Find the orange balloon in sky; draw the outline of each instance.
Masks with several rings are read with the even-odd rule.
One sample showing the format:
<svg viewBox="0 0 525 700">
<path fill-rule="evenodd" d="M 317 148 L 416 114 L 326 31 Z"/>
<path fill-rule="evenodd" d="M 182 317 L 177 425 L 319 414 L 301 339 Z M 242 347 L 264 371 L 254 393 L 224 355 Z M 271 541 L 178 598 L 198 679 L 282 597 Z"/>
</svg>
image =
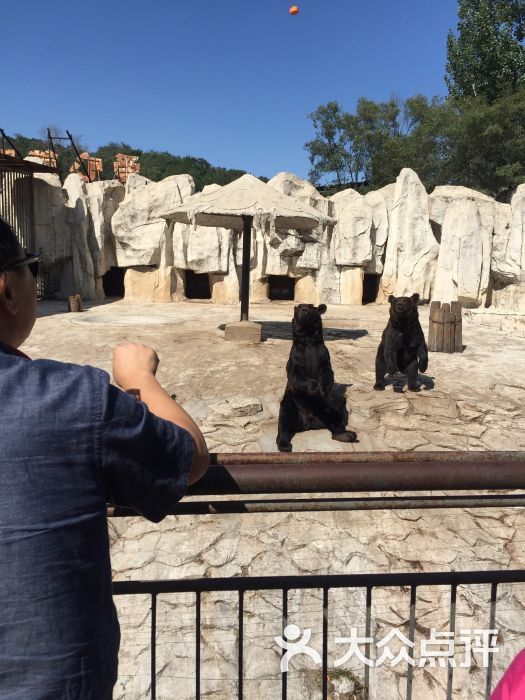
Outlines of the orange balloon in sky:
<svg viewBox="0 0 525 700">
<path fill-rule="evenodd" d="M 290 15 L 297 15 L 299 12 L 299 7 L 296 5 L 294 5 L 290 7 Z"/>
</svg>

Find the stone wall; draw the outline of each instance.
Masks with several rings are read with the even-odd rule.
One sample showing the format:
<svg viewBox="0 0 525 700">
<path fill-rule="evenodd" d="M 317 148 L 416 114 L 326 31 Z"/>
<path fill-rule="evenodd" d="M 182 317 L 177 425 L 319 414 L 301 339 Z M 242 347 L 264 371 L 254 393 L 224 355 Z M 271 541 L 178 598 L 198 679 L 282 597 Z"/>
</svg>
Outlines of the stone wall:
<svg viewBox="0 0 525 700">
<path fill-rule="evenodd" d="M 254 231 L 251 255 L 251 290 L 253 302 L 268 300 L 271 289 L 268 283 L 271 276 L 292 278 L 295 282 L 295 299 L 302 302 L 359 305 L 365 301 L 384 302 L 390 294 L 403 295 L 418 292 L 422 300 L 459 301 L 467 308 L 491 307 L 511 313 L 525 313 L 525 184 L 517 188 L 510 205 L 499 203 L 484 194 L 458 186 L 437 187 L 429 196 L 416 173 L 404 168 L 395 183 L 363 196 L 350 188 L 326 199 L 308 182 L 290 173 L 279 173 L 267 183 L 279 191 L 313 207 L 335 220 L 335 224 L 308 231 Z M 131 176 L 125 187 L 114 181 L 85 184 L 78 175 L 70 175 L 62 187 L 55 176 L 37 176 L 35 200 L 37 242 L 48 260 L 61 268 L 60 291 L 64 294 L 77 292 L 87 299 L 103 299 L 103 277 L 112 266 L 127 270 L 125 279 L 126 297 L 131 300 L 176 301 L 189 296 L 186 272 L 208 276 L 209 298 L 214 303 L 238 304 L 242 243 L 240 232 L 227 229 L 169 223 L 162 215 L 186 201 L 196 190 L 189 175 L 171 176 L 156 184 L 140 176 Z M 376 277 L 370 286 L 367 275 Z"/>
</svg>

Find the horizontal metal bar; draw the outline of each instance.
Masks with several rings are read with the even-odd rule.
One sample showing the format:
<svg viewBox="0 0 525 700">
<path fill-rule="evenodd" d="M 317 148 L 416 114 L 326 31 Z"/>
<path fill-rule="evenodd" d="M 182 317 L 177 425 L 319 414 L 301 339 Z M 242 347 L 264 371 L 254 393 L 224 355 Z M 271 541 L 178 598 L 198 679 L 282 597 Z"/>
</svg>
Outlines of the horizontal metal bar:
<svg viewBox="0 0 525 700">
<path fill-rule="evenodd" d="M 516 489 L 523 487 L 525 478 L 525 452 L 475 452 L 383 453 L 300 453 L 284 455 L 274 453 L 245 455 L 237 463 L 232 455 L 213 455 L 216 465 L 210 466 L 204 477 L 189 489 L 188 495 L 253 494 L 331 492 L 370 492 L 387 491 Z"/>
<path fill-rule="evenodd" d="M 519 583 L 525 583 L 525 568 L 516 570 L 431 572 L 427 573 L 413 572 L 403 573 L 323 575 L 293 576 L 243 577 L 185 579 L 180 580 L 113 581 L 113 594 L 118 595 L 143 594 L 158 594 L 200 592 L 272 590 L 378 587 L 398 587 L 440 585 L 444 586 Z"/>
<path fill-rule="evenodd" d="M 525 463 L 525 451 L 423 451 L 419 452 L 409 451 L 380 451 L 376 452 L 362 451 L 354 452 L 294 452 L 290 453 L 274 452 L 265 453 L 261 452 L 253 453 L 210 453 L 210 465 L 228 466 L 232 465 L 291 464 L 387 462 L 419 462 L 446 463 L 470 461 L 474 458 L 480 462 L 516 461 Z"/>
<path fill-rule="evenodd" d="M 258 500 L 181 502 L 171 511 L 171 515 L 215 515 L 244 513 L 305 512 L 379 510 L 454 508 L 525 507 L 525 495 L 481 495 L 475 496 L 384 497 L 337 499 L 288 499 Z M 132 509 L 115 506 L 108 508 L 108 517 L 132 517 L 136 514 Z"/>
</svg>

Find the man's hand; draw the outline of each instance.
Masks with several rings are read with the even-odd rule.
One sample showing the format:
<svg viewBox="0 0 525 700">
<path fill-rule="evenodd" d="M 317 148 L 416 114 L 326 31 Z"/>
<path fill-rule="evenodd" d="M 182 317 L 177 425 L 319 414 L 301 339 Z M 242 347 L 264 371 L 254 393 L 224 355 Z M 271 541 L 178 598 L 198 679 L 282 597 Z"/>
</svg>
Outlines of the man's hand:
<svg viewBox="0 0 525 700">
<path fill-rule="evenodd" d="M 155 376 L 159 363 L 159 358 L 154 350 L 142 344 L 127 343 L 119 346 L 114 350 L 113 367 L 113 376 L 116 383 L 124 390 L 128 390 L 132 388 L 140 388 L 140 381 L 143 376 Z"/>
</svg>

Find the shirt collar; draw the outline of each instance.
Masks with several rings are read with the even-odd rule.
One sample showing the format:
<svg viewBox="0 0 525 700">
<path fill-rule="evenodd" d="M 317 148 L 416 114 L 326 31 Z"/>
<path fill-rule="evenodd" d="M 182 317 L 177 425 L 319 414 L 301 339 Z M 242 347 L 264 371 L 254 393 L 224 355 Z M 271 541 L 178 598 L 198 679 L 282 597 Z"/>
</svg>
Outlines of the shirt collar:
<svg viewBox="0 0 525 700">
<path fill-rule="evenodd" d="M 26 354 L 14 347 L 1 343 L 0 344 L 0 352 L 4 352 L 6 354 L 21 357 L 25 359 L 30 360 L 30 359 Z"/>
</svg>

